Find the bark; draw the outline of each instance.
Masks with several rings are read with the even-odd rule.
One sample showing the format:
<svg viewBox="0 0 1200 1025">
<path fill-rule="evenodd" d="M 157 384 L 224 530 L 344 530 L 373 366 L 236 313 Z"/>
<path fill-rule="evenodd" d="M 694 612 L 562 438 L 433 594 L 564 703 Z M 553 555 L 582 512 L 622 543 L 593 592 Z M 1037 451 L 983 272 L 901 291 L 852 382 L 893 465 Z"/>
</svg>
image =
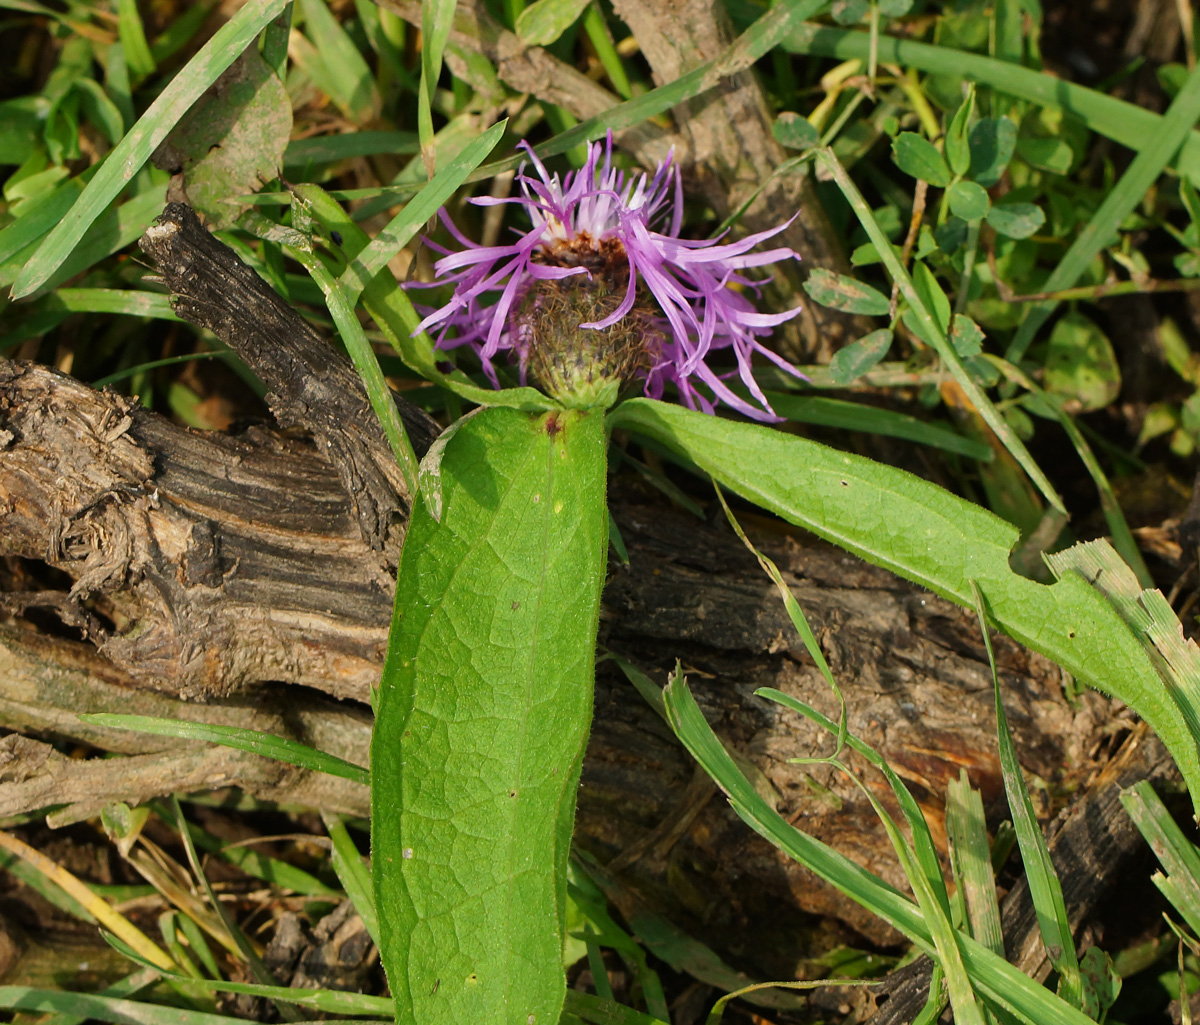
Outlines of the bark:
<svg viewBox="0 0 1200 1025">
<path fill-rule="evenodd" d="M 368 689 L 377 677 L 390 613 L 391 578 L 376 535 L 364 528 L 361 482 L 399 487 L 382 469 L 381 440 L 361 424 L 314 407 L 288 377 L 333 364 L 322 339 L 292 326 L 290 356 L 280 365 L 263 346 L 259 368 L 288 417 L 311 425 L 319 444 L 261 426 L 235 437 L 183 430 L 111 393 L 98 393 L 44 366 L 0 363 L 0 541 L 11 578 L 41 582 L 4 598 L 12 609 L 51 610 L 88 643 L 42 635 L 15 621 L 0 632 L 0 723 L 22 734 L 0 751 L 0 816 L 64 805 L 54 821 L 73 821 L 114 800 L 134 801 L 179 789 L 239 786 L 262 797 L 363 814 L 366 789 L 243 754 L 84 724 L 80 711 L 124 711 L 242 725 L 302 740 L 362 766 L 369 741 Z M 797 766 L 792 759 L 830 753 L 830 739 L 810 723 L 753 694 L 759 686 L 775 686 L 836 717 L 837 705 L 799 641 L 770 582 L 727 527 L 701 522 L 619 477 L 611 485 L 611 508 L 631 558 L 628 567 L 614 564 L 605 594 L 601 642 L 662 683 L 679 657 L 703 710 L 764 793 L 796 824 L 897 885 L 903 885 L 884 836 L 859 789 L 824 766 Z M 580 794 L 576 844 L 603 867 L 610 895 L 628 917 L 657 911 L 747 968 L 784 978 L 836 942 L 896 942 L 897 936 L 746 829 L 613 662 L 604 662 L 597 683 L 595 722 Z M 779 566 L 808 617 L 846 697 L 850 730 L 874 746 L 909 783 L 940 841 L 946 783 L 965 769 L 994 813 L 1002 791 L 995 751 L 990 671 L 973 616 L 835 549 L 763 523 L 752 534 Z M 1051 782 L 1088 768 L 1093 734 L 1112 725 L 1109 706 L 1094 693 L 1069 706 L 1056 667 L 1000 637 L 995 649 L 1008 711 L 1026 771 Z M 264 321 L 245 273 L 228 271 L 227 288 L 247 282 L 242 320 L 190 297 L 178 309 L 232 337 Z M 124 758 L 67 761 L 45 745 L 48 740 L 78 741 Z M 321 397 L 343 409 L 366 408 L 357 378 L 340 379 L 354 395 Z M 403 495 L 370 498 L 402 527 Z M 367 473 L 349 473 L 340 456 L 356 445 Z M 176 274 L 189 289 L 206 272 L 194 261 Z M 850 760 L 886 802 L 883 785 Z"/>
</svg>

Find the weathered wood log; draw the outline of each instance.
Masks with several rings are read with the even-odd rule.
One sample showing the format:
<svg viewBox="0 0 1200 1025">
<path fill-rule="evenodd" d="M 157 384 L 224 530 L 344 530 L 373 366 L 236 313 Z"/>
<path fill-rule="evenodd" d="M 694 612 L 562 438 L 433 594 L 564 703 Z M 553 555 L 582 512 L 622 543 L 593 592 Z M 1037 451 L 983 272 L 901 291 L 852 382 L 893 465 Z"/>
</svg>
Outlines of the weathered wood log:
<svg viewBox="0 0 1200 1025">
<path fill-rule="evenodd" d="M 165 779 L 160 739 L 83 727 L 77 712 L 126 708 L 163 716 L 258 724 L 362 764 L 369 728 L 364 702 L 383 656 L 392 582 L 379 537 L 363 523 L 388 523 L 384 552 L 402 526 L 405 496 L 370 500 L 392 519 L 364 516 L 360 485 L 336 459 L 356 444 L 381 488 L 397 484 L 381 467 L 382 438 L 301 398 L 281 400 L 285 416 L 325 438 L 320 445 L 262 427 L 234 437 L 184 430 L 112 393 L 99 393 L 43 367 L 6 362 L 0 365 L 0 552 L 23 563 L 22 575 L 42 580 L 37 591 L 4 596 L 9 609 L 47 608 L 80 629 L 97 650 L 9 628 L 1 638 L 0 723 L 36 737 L 70 738 L 126 755 L 128 761 L 62 766 L 46 751 L 14 739 L 0 789 L 0 812 L 67 804 L 63 822 L 117 799 L 140 799 L 183 786 L 240 785 L 255 793 L 361 811 L 364 791 L 206 749 L 170 746 L 193 767 Z M 903 885 L 882 831 L 858 789 L 826 768 L 791 764 L 790 759 L 829 752 L 830 739 L 809 723 L 752 694 L 760 686 L 777 686 L 834 715 L 837 706 L 790 625 L 773 587 L 727 528 L 700 522 L 617 477 L 610 502 L 632 561 L 614 566 L 605 597 L 601 642 L 661 681 L 680 657 L 702 708 L 763 789 L 792 821 L 898 885 Z M 804 971 L 803 959 L 838 941 L 895 942 L 893 933 L 749 832 L 696 770 L 665 725 L 610 662 L 599 673 L 594 727 L 580 798 L 576 841 L 616 877 L 618 906 L 655 908 L 742 964 L 778 978 Z M 746 514 L 805 610 L 846 695 L 851 730 L 876 747 L 908 781 L 939 836 L 945 784 L 965 767 L 993 811 L 1002 791 L 994 746 L 990 673 L 973 616 L 856 559 Z M 1088 764 L 1089 739 L 1110 711 L 1094 693 L 1069 705 L 1055 666 L 1001 638 L 996 649 L 1009 713 L 1027 772 L 1051 780 Z M 297 351 L 281 373 L 264 346 L 256 368 L 277 395 L 289 393 L 272 375 L 304 374 L 330 357 L 305 353 L 323 341 L 309 329 L 286 329 Z M 258 322 L 254 280 L 230 270 L 223 281 L 246 284 L 243 314 L 214 316 L 203 302 L 182 303 L 179 310 L 231 336 Z M 359 705 L 338 712 L 298 684 Z M 178 279 L 188 287 L 206 272 L 190 262 Z M 206 706 L 183 703 L 179 696 L 208 698 Z M 880 780 L 867 781 L 886 800 Z"/>
</svg>

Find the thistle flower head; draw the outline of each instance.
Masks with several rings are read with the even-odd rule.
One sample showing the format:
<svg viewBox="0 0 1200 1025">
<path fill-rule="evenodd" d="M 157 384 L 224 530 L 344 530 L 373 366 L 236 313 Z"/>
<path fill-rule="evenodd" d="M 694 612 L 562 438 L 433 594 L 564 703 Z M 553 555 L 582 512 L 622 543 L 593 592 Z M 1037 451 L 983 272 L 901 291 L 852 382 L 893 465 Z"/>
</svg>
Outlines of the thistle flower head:
<svg viewBox="0 0 1200 1025">
<path fill-rule="evenodd" d="M 502 350 L 517 356 L 523 381 L 530 375 L 560 402 L 577 407 L 612 404 L 622 383 L 643 377 L 645 394 L 658 399 L 672 382 L 687 406 L 712 412 L 713 402 L 696 385 L 703 384 L 714 399 L 758 420 L 777 419 L 751 373 L 751 357 L 756 351 L 793 375 L 796 370 L 759 340 L 800 310 L 768 315 L 757 312 L 745 294 L 761 285 L 743 272 L 799 256 L 786 246 L 753 253 L 754 246 L 784 230 L 786 224 L 733 241 L 680 239 L 683 210 L 681 177 L 670 156 L 653 175 L 629 175 L 613 167 L 611 133 L 605 146 L 591 144 L 584 167 L 562 177 L 549 172 L 527 144 L 523 144 L 535 171 L 516 175 L 521 195 L 510 199 L 476 198 L 475 205 L 522 205 L 532 225 L 508 245 L 476 246 L 441 212 L 442 219 L 461 251 L 434 246 L 443 256 L 434 264 L 436 279 L 426 287 L 454 284 L 450 301 L 427 315 L 417 329 L 435 329 L 441 349 L 470 345 L 478 352 L 490 381 L 497 384 L 494 360 Z M 705 363 L 710 351 L 732 349 L 737 371 L 719 375 Z M 735 372 L 755 401 L 736 395 L 724 381 Z"/>
</svg>

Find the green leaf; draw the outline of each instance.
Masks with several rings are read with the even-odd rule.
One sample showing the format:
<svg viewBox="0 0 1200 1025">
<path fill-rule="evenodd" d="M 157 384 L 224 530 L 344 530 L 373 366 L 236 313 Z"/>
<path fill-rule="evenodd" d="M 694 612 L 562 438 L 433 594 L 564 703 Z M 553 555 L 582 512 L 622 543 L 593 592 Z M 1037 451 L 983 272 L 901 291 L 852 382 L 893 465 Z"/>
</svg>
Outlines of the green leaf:
<svg viewBox="0 0 1200 1025">
<path fill-rule="evenodd" d="M 832 381 L 835 385 L 842 386 L 850 383 L 863 375 L 884 359 L 892 343 L 894 333 L 889 329 L 879 329 L 866 335 L 836 352 L 830 361 L 829 367 Z"/>
<path fill-rule="evenodd" d="M 833 0 L 830 12 L 835 22 L 840 25 L 847 26 L 855 25 L 862 21 L 869 8 L 869 0 Z"/>
<path fill-rule="evenodd" d="M 991 513 L 908 473 L 756 425 L 721 420 L 646 399 L 634 399 L 621 404 L 610 415 L 611 424 L 641 433 L 683 455 L 728 488 L 785 519 L 964 606 L 973 606 L 971 580 L 976 580 L 987 597 L 994 619 L 1007 634 L 1050 658 L 1084 682 L 1122 699 L 1149 723 L 1170 750 L 1194 795 L 1200 796 L 1200 754 L 1181 710 L 1164 688 L 1150 656 L 1111 606 L 1078 573 L 1067 573 L 1050 587 L 1014 574 L 1007 559 L 1018 539 L 1017 529 Z"/>
<path fill-rule="evenodd" d="M 910 132 L 902 132 L 893 141 L 893 160 L 902 171 L 911 176 L 935 186 L 944 188 L 950 184 L 952 176 L 944 158 L 934 145 L 920 135 Z"/>
<path fill-rule="evenodd" d="M 432 118 L 432 102 L 441 70 L 444 53 L 453 23 L 457 0 L 422 0 L 421 6 L 422 18 L 421 76 L 418 97 L 418 132 L 427 178 L 435 174 L 435 145 Z"/>
<path fill-rule="evenodd" d="M 438 209 L 445 204 L 467 177 L 489 154 L 503 134 L 508 122 L 504 118 L 467 144 L 453 159 L 446 162 L 417 195 L 377 235 L 368 245 L 355 255 L 340 279 L 352 301 L 375 279 L 386 271 L 387 264 L 404 248 L 420 228 L 437 214 Z"/>
<path fill-rule="evenodd" d="M 943 334 L 948 336 L 950 330 L 951 308 L 948 298 L 933 272 L 924 262 L 918 261 L 913 264 L 912 279 L 917 293 L 925 306 L 933 315 Z"/>
<path fill-rule="evenodd" d="M 1196 136 L 1193 127 L 1200 118 L 1200 67 L 1190 72 L 1185 85 L 1147 137 L 1144 146 L 1083 228 L 1076 233 L 1069 249 L 1043 284 L 1043 289 L 1050 292 L 1071 287 L 1084 273 L 1091 262 L 1110 242 L 1127 216 L 1141 204 L 1147 192 L 1168 164 L 1178 154 L 1181 167 L 1188 143 Z M 1018 363 L 1039 329 L 1058 305 L 1047 300 L 1027 307 L 1017 334 L 1010 343 L 1006 355 L 1009 362 Z M 1198 172 L 1194 170 L 1188 173 L 1195 180 Z"/>
<path fill-rule="evenodd" d="M 1016 147 L 1017 154 L 1033 167 L 1060 175 L 1067 175 L 1074 160 L 1074 154 L 1068 143 L 1059 138 L 1023 138 L 1018 140 Z"/>
<path fill-rule="evenodd" d="M 950 341 L 958 355 L 965 359 L 978 355 L 982 350 L 982 343 L 985 336 L 977 324 L 970 318 L 964 315 L 956 314 L 953 319 Z"/>
<path fill-rule="evenodd" d="M 975 91 L 973 85 L 968 88 L 968 94 L 956 112 L 947 131 L 945 142 L 945 154 L 948 165 L 954 174 L 960 176 L 966 174 L 970 166 L 971 156 L 968 138 L 968 131 L 975 104 Z"/>
<path fill-rule="evenodd" d="M 889 299 L 874 288 L 846 275 L 841 275 L 823 268 L 817 268 L 811 272 L 803 287 L 808 295 L 815 301 L 824 306 L 851 313 L 875 316 L 887 315 L 889 308 Z"/>
<path fill-rule="evenodd" d="M 763 391 L 775 412 L 789 420 L 901 438 L 954 452 L 984 461 L 990 461 L 993 455 L 991 449 L 984 443 L 964 437 L 946 426 L 921 420 L 905 414 L 860 403 L 819 396 L 798 396 L 770 391 Z"/>
<path fill-rule="evenodd" d="M 984 187 L 990 187 L 1000 180 L 1015 150 L 1017 135 L 1017 125 L 1007 117 L 982 119 L 973 126 L 969 134 L 970 160 L 968 174 L 972 180 Z"/>
<path fill-rule="evenodd" d="M 947 196 L 951 212 L 965 221 L 979 220 L 986 216 L 991 206 L 989 197 L 984 188 L 972 181 L 961 180 L 954 183 L 948 191 Z"/>
<path fill-rule="evenodd" d="M 778 116 L 772 126 L 772 133 L 777 142 L 788 149 L 805 150 L 820 144 L 820 134 L 814 125 L 798 113 L 787 111 Z"/>
<path fill-rule="evenodd" d="M 1005 790 L 1040 933 L 1049 959 L 1061 978 L 1060 994 L 1077 1007 L 1080 990 L 1079 968 L 1070 921 L 1063 892 L 1022 773 L 1002 699 L 1002 692 L 989 633 L 987 600 L 983 591 L 972 582 L 976 611 L 992 675 L 999 753 Z"/>
<path fill-rule="evenodd" d="M 1021 202 L 1002 203 L 992 205 L 986 216 L 988 224 L 1000 234 L 1015 239 L 1024 239 L 1033 235 L 1045 222 L 1045 215 L 1041 208 L 1031 203 Z"/>
<path fill-rule="evenodd" d="M 755 830 L 789 856 L 906 935 L 925 953 L 935 955 L 932 927 L 912 900 L 830 847 L 790 825 L 754 789 L 712 731 L 681 677 L 677 675 L 663 692 L 672 728 L 696 759 L 725 792 L 735 812 Z M 961 956 L 981 996 L 1034 1025 L 1095 1025 L 1090 1020 L 1001 957 L 961 932 L 956 937 Z M 863 745 L 850 738 L 850 745 L 861 754 L 871 751 Z M 811 709 L 806 713 L 817 722 L 822 718 Z M 825 729 L 836 730 L 836 725 L 825 719 Z"/>
<path fill-rule="evenodd" d="M 535 416 L 493 406 L 461 425 L 441 455 L 441 522 L 435 521 L 422 499 L 413 511 L 400 565 L 393 624 L 372 745 L 372 863 L 384 961 L 401 1025 L 529 1025 L 555 1025 L 565 997 L 563 954 L 566 872 L 576 790 L 592 707 L 595 641 L 606 559 L 605 434 L 602 415 L 562 411 Z"/>
<path fill-rule="evenodd" d="M 261 755 L 275 760 L 369 785 L 368 770 L 338 757 L 315 749 L 291 739 L 233 726 L 172 720 L 138 715 L 110 713 L 88 713 L 77 716 L 80 720 L 90 724 L 176 738 L 201 740 Z"/>
<path fill-rule="evenodd" d="M 190 107 L 220 76 L 253 40 L 286 6 L 287 0 L 249 0 L 213 36 L 164 89 L 130 131 L 108 155 L 67 215 L 50 233 L 14 283 L 11 294 L 14 299 L 30 294 L 43 285 L 70 255 L 89 227 L 124 189 Z"/>
<path fill-rule="evenodd" d="M 1097 325 L 1081 313 L 1068 313 L 1056 323 L 1049 340 L 1045 366 L 1045 387 L 1047 391 L 1067 398 L 1077 405 L 1080 412 L 1104 408 L 1116 398 L 1121 384 L 1120 370 L 1110 341 Z"/>
<path fill-rule="evenodd" d="M 1188 129 L 1181 138 L 1173 133 L 1179 124 L 1144 108 L 1054 76 L 968 50 L 806 23 L 795 26 L 781 43 L 790 52 L 848 60 L 853 59 L 867 60 L 874 51 L 880 64 L 892 63 L 940 75 L 967 79 L 1054 110 L 1065 111 L 1092 130 L 1136 151 L 1157 150 L 1152 157 L 1157 164 L 1163 151 L 1170 151 L 1164 161 L 1173 162 L 1180 174 L 1200 184 L 1200 131 L 1190 130 L 1197 118 L 1184 122 Z M 1146 192 L 1145 187 L 1138 194 L 1139 202 Z"/>
<path fill-rule="evenodd" d="M 1096 1021 L 1104 1021 L 1107 1011 L 1113 1006 L 1122 989 L 1122 977 L 1118 975 L 1111 957 L 1099 947 L 1088 947 L 1080 960 L 1080 969 L 1082 985 L 1082 1011 Z"/>
<path fill-rule="evenodd" d="M 1157 873 L 1152 878 L 1193 933 L 1200 932 L 1200 852 L 1184 834 L 1148 780 L 1141 780 L 1120 794 L 1122 806 L 1157 857 L 1167 876 Z"/>
<path fill-rule="evenodd" d="M 249 48 L 230 66 L 208 94 L 175 129 L 153 157 L 156 165 L 168 171 L 181 170 L 189 201 L 215 227 L 231 227 L 240 209 L 228 201 L 240 194 L 257 191 L 262 182 L 277 178 L 292 128 L 292 105 L 285 87 L 255 49 Z"/>
<path fill-rule="evenodd" d="M 0 101 L 0 165 L 21 165 L 36 152 L 44 116 L 48 105 L 43 97 L 31 96 Z"/>
<path fill-rule="evenodd" d="M 297 62 L 311 77 L 314 84 L 332 100 L 346 117 L 356 124 L 363 126 L 379 116 L 381 101 L 369 67 L 355 43 L 324 0 L 298 0 L 305 19 L 307 35 L 294 34 L 291 45 Z"/>
<path fill-rule="evenodd" d="M 527 46 L 548 46 L 556 41 L 583 12 L 591 0 L 536 0 L 518 15 L 515 25 L 517 34 Z"/>
<path fill-rule="evenodd" d="M 878 5 L 880 13 L 886 17 L 901 17 L 907 14 L 911 10 L 914 0 L 879 0 Z"/>
<path fill-rule="evenodd" d="M 831 150 L 826 148 L 816 152 L 818 164 L 830 174 L 878 251 L 893 281 L 910 308 L 906 316 L 922 339 L 935 349 L 969 400 L 1053 508 L 1065 514 L 1063 501 L 1021 441 L 1013 432 L 976 380 L 978 370 L 965 366 L 938 325 L 935 314 L 929 310 L 900 259 L 887 241 L 860 191 Z"/>
<path fill-rule="evenodd" d="M 131 71 L 140 78 L 152 74 L 156 69 L 156 65 L 147 42 L 141 17 L 138 11 L 136 0 L 117 0 L 118 28 L 118 36 Z"/>
</svg>

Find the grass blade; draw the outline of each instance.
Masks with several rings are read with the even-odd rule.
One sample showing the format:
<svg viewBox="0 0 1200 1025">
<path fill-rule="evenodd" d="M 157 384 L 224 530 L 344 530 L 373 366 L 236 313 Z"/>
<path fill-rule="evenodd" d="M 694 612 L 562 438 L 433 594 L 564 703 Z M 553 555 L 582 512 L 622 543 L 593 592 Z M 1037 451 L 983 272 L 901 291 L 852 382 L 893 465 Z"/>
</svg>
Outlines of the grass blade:
<svg viewBox="0 0 1200 1025">
<path fill-rule="evenodd" d="M 1123 807 L 1154 852 L 1167 874 L 1156 873 L 1152 879 L 1195 935 L 1200 935 L 1200 852 L 1184 835 L 1148 781 L 1143 780 L 1122 792 L 1120 799 Z"/>
<path fill-rule="evenodd" d="M 817 159 L 830 173 L 851 206 L 914 315 L 924 340 L 936 351 L 972 404 L 1054 509 L 1066 514 L 1063 501 L 1024 445 L 968 372 L 935 317 L 918 294 L 916 287 L 872 213 L 866 201 L 830 148 L 817 151 Z"/>
<path fill-rule="evenodd" d="M 970 924 L 971 935 L 989 949 L 1003 957 L 1004 945 L 994 874 L 991 863 L 981 792 L 971 788 L 965 767 L 957 780 L 949 783 L 946 822 L 951 861 L 965 901 L 966 919 Z"/>
<path fill-rule="evenodd" d="M 470 173 L 487 157 L 503 135 L 508 122 L 504 119 L 496 123 L 456 154 L 374 239 L 354 257 L 339 279 L 349 302 L 354 305 L 361 293 L 420 229 L 457 190 Z"/>
<path fill-rule="evenodd" d="M 20 858 L 35 868 L 83 907 L 101 926 L 126 943 L 150 963 L 161 969 L 172 971 L 178 969 L 173 960 L 128 919 L 118 913 L 105 901 L 93 893 L 86 884 L 52 860 L 8 833 L 0 831 L 0 848 Z M 0 995 L 0 1007 L 5 1005 Z"/>
<path fill-rule="evenodd" d="M 287 0 L 250 0 L 226 24 L 222 26 L 157 98 L 129 132 L 111 152 L 67 214 L 52 230 L 14 283 L 11 297 L 18 298 L 30 294 L 43 285 L 67 258 L 93 222 L 118 196 L 159 145 L 199 98 L 252 42 L 259 32 L 283 10 Z"/>
<path fill-rule="evenodd" d="M 253 730 L 223 725 L 179 721 L 145 716 L 110 713 L 79 714 L 79 719 L 90 724 L 183 739 L 201 740 L 250 752 L 313 771 L 321 772 L 367 785 L 369 781 L 368 770 L 337 757 L 289 739 Z"/>
<path fill-rule="evenodd" d="M 333 844 L 332 859 L 334 869 L 373 942 L 379 947 L 379 927 L 369 867 L 360 854 L 340 816 L 323 810 L 322 818 Z"/>
<path fill-rule="evenodd" d="M 1082 985 L 1073 934 L 1060 882 L 1057 877 L 1045 838 L 1038 824 L 1017 757 L 1016 750 L 1005 714 L 990 636 L 984 595 L 972 581 L 977 613 L 993 679 L 999 751 L 1005 788 L 1040 932 L 1050 960 L 1060 977 L 1060 992 L 1077 1007 L 1081 1001 Z"/>
<path fill-rule="evenodd" d="M 1046 107 L 1058 109 L 1084 122 L 1090 129 L 1132 149 L 1141 150 L 1161 132 L 1160 114 L 1062 79 L 973 52 L 878 35 L 878 60 L 941 75 L 958 76 Z M 866 60 L 872 40 L 862 32 L 803 23 L 792 30 L 782 45 L 791 52 L 847 60 L 855 58 Z M 1179 172 L 1200 185 L 1200 131 L 1191 131 L 1183 144 L 1176 166 Z"/>
<path fill-rule="evenodd" d="M 680 676 L 663 691 L 672 726 L 680 740 L 726 793 L 735 812 L 755 830 L 794 859 L 906 935 L 922 952 L 934 955 L 933 939 L 916 903 L 827 845 L 789 825 L 754 789 L 716 737 Z M 981 995 L 1031 1025 L 1095 1025 L 1092 1021 L 975 940 L 960 935 L 962 958 Z"/>
<path fill-rule="evenodd" d="M 1193 133 L 1192 128 L 1200 118 L 1200 67 L 1191 72 L 1183 86 L 1131 164 L 1074 240 L 1066 253 L 1042 286 L 1044 292 L 1053 292 L 1073 286 L 1096 255 L 1110 244 L 1124 219 L 1136 209 L 1151 186 Z M 1013 363 L 1019 363 L 1037 331 L 1058 307 L 1058 302 L 1040 302 L 1029 307 L 1006 353 L 1006 358 Z M 1200 174 L 1194 179 L 1200 184 Z"/>
</svg>

